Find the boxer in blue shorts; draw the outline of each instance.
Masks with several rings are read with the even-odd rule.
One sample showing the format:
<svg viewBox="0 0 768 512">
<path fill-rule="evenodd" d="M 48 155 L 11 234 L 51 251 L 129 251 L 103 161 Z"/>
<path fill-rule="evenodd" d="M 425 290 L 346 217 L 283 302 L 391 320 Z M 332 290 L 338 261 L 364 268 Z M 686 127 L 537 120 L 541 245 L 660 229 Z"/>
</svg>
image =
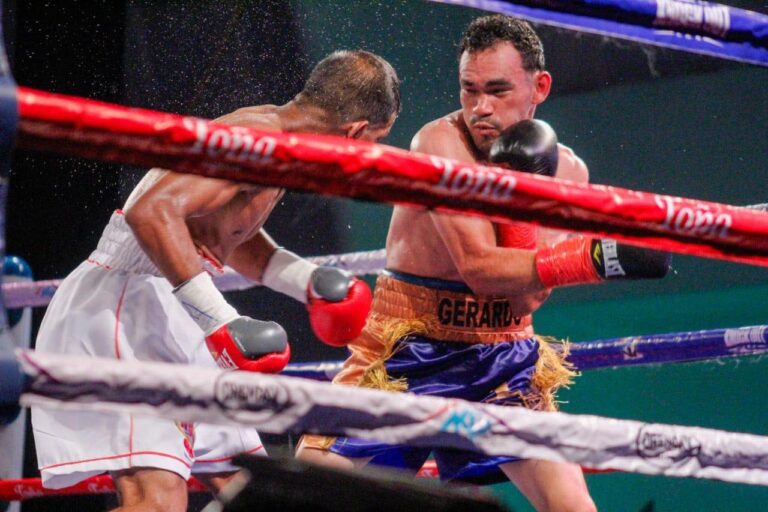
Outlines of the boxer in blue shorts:
<svg viewBox="0 0 768 512">
<path fill-rule="evenodd" d="M 609 279 L 664 277 L 669 267 L 669 255 L 622 246 L 613 241 L 574 236 L 521 223 L 495 223 L 486 219 L 397 206 L 393 212 L 386 243 L 388 272 L 378 278 L 371 313 L 362 334 L 348 346 L 350 353 L 335 383 L 549 410 L 555 409 L 556 388 L 569 383 L 573 374 L 563 359 L 567 351 L 556 351 L 534 335 L 530 315 L 547 299 L 553 287 L 599 282 Z M 578 182 L 588 182 L 588 168 L 571 149 L 559 143 L 551 127 L 534 118 L 537 106 L 547 98 L 553 78 L 545 69 L 542 43 L 527 22 L 500 15 L 479 17 L 468 26 L 459 45 L 460 109 L 425 125 L 414 137 L 410 149 L 435 156 L 436 163 L 457 168 L 456 162 L 489 163 Z M 508 458 L 491 459 L 438 450 L 435 458 L 442 478 L 484 482 L 507 476 L 539 511 L 595 511 L 580 466 L 568 463 Z M 296 455 L 305 460 L 349 470 L 372 462 L 414 469 L 426 458 L 426 451 L 339 438 L 304 435 Z"/>
<path fill-rule="evenodd" d="M 386 270 L 377 282 L 373 309 L 365 332 L 350 348 L 354 354 L 334 382 L 400 390 L 406 390 L 418 394 L 457 398 L 499 405 L 521 405 L 538 409 L 552 409 L 555 403 L 548 381 L 563 384 L 574 374 L 561 364 L 560 356 L 547 345 L 541 346 L 531 331 L 530 316 L 514 317 L 508 301 L 502 298 L 486 299 L 477 297 L 462 283 L 421 277 Z M 418 471 L 430 454 L 430 449 L 403 446 L 394 446 L 367 440 L 344 438 L 327 439 L 317 436 L 305 436 L 304 442 L 352 459 L 369 458 L 372 464 Z M 442 478 L 484 483 L 506 480 L 498 465 L 519 459 L 514 457 L 486 457 L 476 454 L 451 450 L 435 450 L 434 455 Z M 396 325 L 411 332 L 390 343 L 391 334 L 398 330 Z"/>
</svg>

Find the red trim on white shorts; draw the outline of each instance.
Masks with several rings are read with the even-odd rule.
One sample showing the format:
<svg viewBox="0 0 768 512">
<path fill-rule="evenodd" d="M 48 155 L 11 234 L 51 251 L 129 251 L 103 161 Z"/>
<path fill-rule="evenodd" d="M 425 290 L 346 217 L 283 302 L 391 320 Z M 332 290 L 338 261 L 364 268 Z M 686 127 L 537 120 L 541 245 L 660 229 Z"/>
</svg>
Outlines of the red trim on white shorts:
<svg viewBox="0 0 768 512">
<path fill-rule="evenodd" d="M 89 263 L 105 269 L 106 270 L 111 270 L 114 268 L 111 266 L 103 263 L 97 260 L 95 260 L 91 258 L 87 258 L 85 261 Z"/>
<path fill-rule="evenodd" d="M 115 318 L 114 340 L 113 338 L 116 359 L 121 360 L 119 345 L 119 338 L 120 316 L 122 308 L 123 302 L 127 288 L 128 282 L 127 278 L 121 292 L 116 309 Z"/>
<path fill-rule="evenodd" d="M 253 449 L 230 456 L 212 459 L 204 459 L 196 458 L 195 461 L 202 463 L 212 463 L 231 461 L 234 457 L 243 453 L 246 454 L 250 454 L 255 453 L 264 449 L 264 445 L 260 445 Z"/>
<path fill-rule="evenodd" d="M 111 460 L 120 458 L 144 455 L 152 455 L 169 458 L 179 462 L 188 468 L 191 468 L 191 464 L 173 455 L 165 453 L 153 451 L 143 451 L 141 452 L 132 452 L 123 454 L 83 460 L 60 463 L 39 468 L 41 471 L 69 465 L 80 464 L 104 460 Z"/>
<path fill-rule="evenodd" d="M 129 466 L 133 466 L 132 456 L 133 452 L 133 438 L 134 424 L 134 420 L 133 415 L 130 415 L 129 439 L 129 454 L 131 454 L 129 460 Z"/>
</svg>

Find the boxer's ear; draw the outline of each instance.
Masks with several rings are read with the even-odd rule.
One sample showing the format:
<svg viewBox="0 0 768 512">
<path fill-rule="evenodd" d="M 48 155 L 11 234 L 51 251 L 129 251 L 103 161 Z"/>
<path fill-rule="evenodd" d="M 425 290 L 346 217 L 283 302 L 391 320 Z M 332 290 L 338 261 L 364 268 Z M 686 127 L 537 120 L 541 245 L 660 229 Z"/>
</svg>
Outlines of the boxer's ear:
<svg viewBox="0 0 768 512">
<path fill-rule="evenodd" d="M 535 105 L 542 103 L 548 96 L 551 90 L 552 82 L 552 77 L 547 71 L 539 71 L 534 73 L 533 80 L 534 88 L 533 92 L 532 103 Z"/>
<path fill-rule="evenodd" d="M 357 121 L 349 122 L 342 126 L 345 131 L 345 137 L 353 139 L 360 139 L 364 134 L 366 129 L 369 125 L 369 120 L 359 120 Z"/>
</svg>

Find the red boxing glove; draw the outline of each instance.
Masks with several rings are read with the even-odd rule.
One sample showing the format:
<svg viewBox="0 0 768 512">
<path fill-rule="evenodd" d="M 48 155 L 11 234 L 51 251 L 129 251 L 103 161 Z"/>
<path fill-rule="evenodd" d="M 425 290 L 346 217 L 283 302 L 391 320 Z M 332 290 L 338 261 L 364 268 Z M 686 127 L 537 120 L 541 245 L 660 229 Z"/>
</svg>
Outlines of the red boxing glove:
<svg viewBox="0 0 768 512">
<path fill-rule="evenodd" d="M 541 283 L 548 288 L 571 285 L 595 283 L 607 280 L 652 279 L 664 277 L 668 271 L 671 259 L 670 253 L 640 248 L 618 243 L 611 239 L 594 239 L 582 237 L 574 237 L 536 252 L 536 267 Z"/>
<path fill-rule="evenodd" d="M 190 316 L 204 332 L 206 345 L 218 366 L 222 368 L 269 373 L 277 373 L 286 366 L 290 358 L 290 349 L 285 331 L 278 323 L 269 321 L 261 321 L 239 315 L 235 309 L 227 303 L 223 296 L 216 288 L 209 274 L 202 272 L 174 289 L 173 293 Z"/>
<path fill-rule="evenodd" d="M 570 238 L 551 247 L 543 248 L 536 253 L 536 268 L 541 282 L 547 288 L 583 283 L 592 283 L 602 281 L 591 260 L 590 249 L 590 239 L 581 236 Z"/>
<path fill-rule="evenodd" d="M 310 323 L 316 336 L 325 343 L 332 346 L 344 346 L 359 336 L 363 329 L 371 306 L 372 296 L 370 289 L 366 283 L 337 268 L 331 267 L 318 267 L 313 273 L 310 282 L 307 307 Z"/>
<path fill-rule="evenodd" d="M 371 292 L 366 283 L 355 278 L 347 272 L 335 267 L 319 266 L 289 251 L 279 248 L 271 257 L 266 266 L 262 278 L 262 284 L 274 290 L 290 296 L 299 301 L 307 304 L 310 323 L 316 336 L 325 343 L 332 346 L 343 346 L 359 336 L 365 324 L 372 300 Z"/>
<path fill-rule="evenodd" d="M 279 373 L 288 363 L 290 359 L 290 349 L 285 331 L 276 322 L 264 322 L 245 317 L 239 317 L 223 325 L 205 338 L 206 344 L 219 367 L 264 373 Z"/>
</svg>

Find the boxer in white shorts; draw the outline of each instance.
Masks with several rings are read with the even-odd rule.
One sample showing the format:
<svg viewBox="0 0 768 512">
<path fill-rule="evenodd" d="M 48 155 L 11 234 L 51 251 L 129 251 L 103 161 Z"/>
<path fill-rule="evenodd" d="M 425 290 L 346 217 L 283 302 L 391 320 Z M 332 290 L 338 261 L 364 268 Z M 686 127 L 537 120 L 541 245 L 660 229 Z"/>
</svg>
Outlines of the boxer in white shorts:
<svg viewBox="0 0 768 512">
<path fill-rule="evenodd" d="M 115 211 L 96 249 L 62 284 L 48 308 L 37 338 L 36 350 L 88 357 L 104 357 L 125 360 L 163 361 L 213 367 L 217 366 L 206 346 L 202 331 L 172 295 L 173 288 L 141 249 L 126 222 L 122 211 Z M 52 488 L 67 487 L 96 474 L 139 466 L 162 468 L 188 478 L 191 471 L 205 473 L 218 473 L 237 470 L 230 462 L 231 457 L 242 452 L 266 454 L 255 430 L 208 425 L 196 425 L 126 414 L 115 415 L 92 412 L 48 410 L 35 408 L 32 413 L 38 460 L 44 486 Z M 144 181 L 158 175 L 161 171 L 152 171 Z"/>
<path fill-rule="evenodd" d="M 261 228 L 284 191 L 153 168 L 131 194 L 123 210 L 114 212 L 94 253 L 64 280 L 49 306 L 38 335 L 36 350 L 81 356 L 178 363 L 259 372 L 279 372 L 291 356 L 286 332 L 276 323 L 241 316 L 215 287 L 210 274 L 228 264 L 245 276 L 305 303 L 316 337 L 334 346 L 344 345 L 360 334 L 370 307 L 371 295 L 367 285 L 340 269 L 318 266 L 277 246 Z M 254 430 L 206 425 L 194 425 L 129 415 L 62 412 L 33 408 L 32 419 L 39 465 L 45 487 L 64 487 L 104 471 L 112 473 L 121 506 L 118 510 L 180 512 L 187 510 L 187 477 L 194 471 L 216 492 L 236 474 L 230 458 L 241 452 L 265 453 Z M 387 136 L 400 108 L 399 81 L 393 68 L 383 59 L 366 51 L 340 51 L 325 58 L 312 71 L 303 91 L 283 106 L 267 105 L 242 108 L 217 120 L 223 123 L 294 132 L 311 132 L 375 141 Z"/>
</svg>

